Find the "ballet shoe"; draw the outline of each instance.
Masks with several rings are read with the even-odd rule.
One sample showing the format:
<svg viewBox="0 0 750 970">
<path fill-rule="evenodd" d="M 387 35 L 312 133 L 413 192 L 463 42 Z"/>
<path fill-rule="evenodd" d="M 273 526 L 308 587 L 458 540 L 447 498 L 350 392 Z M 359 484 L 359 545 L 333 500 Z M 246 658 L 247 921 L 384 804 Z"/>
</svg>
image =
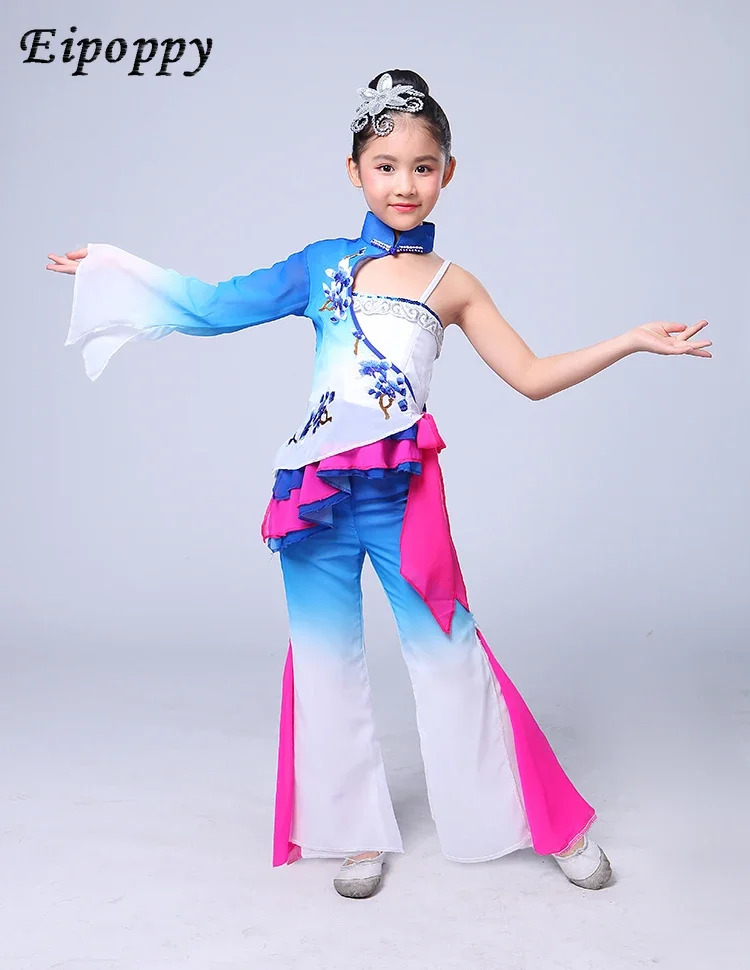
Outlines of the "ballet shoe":
<svg viewBox="0 0 750 970">
<path fill-rule="evenodd" d="M 350 860 L 349 856 L 341 866 L 333 881 L 334 887 L 341 896 L 352 898 L 366 898 L 373 895 L 379 887 L 382 879 L 382 874 L 385 852 L 380 852 L 376 857 L 359 860 Z"/>
<path fill-rule="evenodd" d="M 612 870 L 610 862 L 606 855 L 599 845 L 584 835 L 583 845 L 579 849 L 567 856 L 553 854 L 553 857 L 570 882 L 579 887 L 592 890 L 602 889 L 608 884 L 612 876 Z"/>
</svg>

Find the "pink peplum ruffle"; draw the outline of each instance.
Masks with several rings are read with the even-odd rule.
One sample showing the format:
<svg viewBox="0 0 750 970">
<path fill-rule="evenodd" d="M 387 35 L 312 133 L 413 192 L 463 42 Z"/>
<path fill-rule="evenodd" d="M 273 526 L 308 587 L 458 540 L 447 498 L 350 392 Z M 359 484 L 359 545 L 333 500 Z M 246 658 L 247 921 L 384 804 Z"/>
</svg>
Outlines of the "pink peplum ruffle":
<svg viewBox="0 0 750 970">
<path fill-rule="evenodd" d="M 349 491 L 348 478 L 353 473 L 358 474 L 376 471 L 388 471 L 420 472 L 421 451 L 415 438 L 398 440 L 387 438 L 309 464 L 298 474 L 290 486 L 283 490 L 287 496 L 283 498 L 272 497 L 266 510 L 261 529 L 263 540 L 282 540 L 270 546 L 276 550 L 288 542 L 303 537 L 293 535 L 318 527 L 332 525 L 330 507 L 345 498 Z"/>
</svg>

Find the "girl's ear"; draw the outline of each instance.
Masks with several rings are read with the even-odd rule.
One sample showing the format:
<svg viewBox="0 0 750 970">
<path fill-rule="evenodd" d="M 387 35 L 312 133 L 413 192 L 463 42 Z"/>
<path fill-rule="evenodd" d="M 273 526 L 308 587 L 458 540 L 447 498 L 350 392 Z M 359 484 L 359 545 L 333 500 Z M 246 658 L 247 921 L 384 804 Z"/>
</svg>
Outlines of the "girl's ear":
<svg viewBox="0 0 750 970">
<path fill-rule="evenodd" d="M 442 181 L 441 188 L 444 188 L 452 179 L 455 172 L 456 162 L 456 158 L 452 156 L 446 166 Z"/>
<path fill-rule="evenodd" d="M 353 185 L 358 188 L 362 188 L 362 184 L 360 179 L 358 166 L 351 155 L 349 155 L 346 160 L 347 173 Z"/>
</svg>

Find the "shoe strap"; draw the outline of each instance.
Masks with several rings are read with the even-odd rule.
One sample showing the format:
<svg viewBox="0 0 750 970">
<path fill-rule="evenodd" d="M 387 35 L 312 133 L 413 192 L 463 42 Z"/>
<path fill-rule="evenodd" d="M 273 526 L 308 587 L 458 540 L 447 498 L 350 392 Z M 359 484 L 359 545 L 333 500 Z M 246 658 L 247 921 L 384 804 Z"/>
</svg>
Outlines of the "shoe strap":
<svg viewBox="0 0 750 970">
<path fill-rule="evenodd" d="M 375 863 L 382 859 L 383 853 L 379 853 L 378 855 L 371 858 L 357 859 L 347 856 L 344 861 L 343 865 L 345 868 L 350 869 L 361 865 Z"/>
<path fill-rule="evenodd" d="M 583 845 L 573 853 L 566 855 L 552 854 L 558 859 L 564 862 L 575 858 L 586 851 L 589 846 L 589 842 L 588 838 L 585 834 L 583 837 Z"/>
</svg>

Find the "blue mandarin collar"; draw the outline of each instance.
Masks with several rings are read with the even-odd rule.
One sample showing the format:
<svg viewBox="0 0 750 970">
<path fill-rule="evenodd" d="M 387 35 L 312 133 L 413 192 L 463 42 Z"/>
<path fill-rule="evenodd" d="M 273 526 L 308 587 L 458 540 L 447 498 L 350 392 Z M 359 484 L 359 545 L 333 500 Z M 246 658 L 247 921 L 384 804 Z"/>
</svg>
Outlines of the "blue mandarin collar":
<svg viewBox="0 0 750 970">
<path fill-rule="evenodd" d="M 400 234 L 398 243 L 394 245 L 395 231 L 368 209 L 363 225 L 361 237 L 367 244 L 376 246 L 392 254 L 406 251 L 411 252 L 430 253 L 434 247 L 435 223 L 425 222 Z"/>
</svg>

